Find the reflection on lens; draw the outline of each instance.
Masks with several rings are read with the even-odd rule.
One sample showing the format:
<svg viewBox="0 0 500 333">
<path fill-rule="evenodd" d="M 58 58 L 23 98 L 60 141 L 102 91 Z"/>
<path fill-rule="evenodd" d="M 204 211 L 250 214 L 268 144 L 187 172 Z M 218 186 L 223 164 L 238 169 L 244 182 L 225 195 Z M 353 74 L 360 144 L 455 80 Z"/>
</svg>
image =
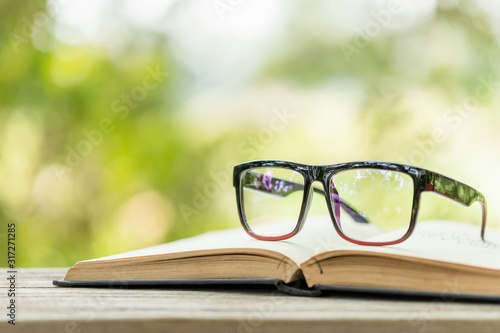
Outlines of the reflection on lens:
<svg viewBox="0 0 500 333">
<path fill-rule="evenodd" d="M 413 200 L 414 185 L 411 176 L 397 171 L 376 169 L 355 169 L 340 172 L 331 177 L 329 184 L 329 196 L 337 222 L 344 235 L 352 239 L 357 240 L 380 242 L 388 242 L 401 239 L 406 233 L 410 225 Z M 349 207 L 349 209 L 340 209 L 344 207 Z"/>
<path fill-rule="evenodd" d="M 258 168 L 245 171 L 240 178 L 241 185 L 243 210 L 248 226 L 256 235 L 272 237 L 285 235 L 293 231 L 297 223 L 299 216 L 303 197 L 304 187 L 304 180 L 301 174 L 288 169 L 278 168 Z"/>
</svg>

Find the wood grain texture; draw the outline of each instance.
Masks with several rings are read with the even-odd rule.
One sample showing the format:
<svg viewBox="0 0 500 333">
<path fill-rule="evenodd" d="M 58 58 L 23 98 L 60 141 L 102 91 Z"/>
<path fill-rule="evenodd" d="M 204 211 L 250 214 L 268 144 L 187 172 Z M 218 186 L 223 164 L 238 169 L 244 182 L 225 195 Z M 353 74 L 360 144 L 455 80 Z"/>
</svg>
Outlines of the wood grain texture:
<svg viewBox="0 0 500 333">
<path fill-rule="evenodd" d="M 103 332 L 207 332 L 364 332 L 469 332 L 473 331 L 500 332 L 500 303 L 448 302 L 438 299 L 399 298 L 387 296 L 372 296 L 343 293 L 334 293 L 321 297 L 300 297 L 285 295 L 271 288 L 222 288 L 116 289 L 74 288 L 60 288 L 52 285 L 52 280 L 62 278 L 67 269 L 19 269 L 16 287 L 17 323 L 15 327 L 7 324 L 6 310 L 1 311 L 0 332 L 62 332 L 66 333 Z M 6 269 L 2 269 L 2 278 L 0 282 L 0 309 L 7 309 L 7 292 Z"/>
</svg>

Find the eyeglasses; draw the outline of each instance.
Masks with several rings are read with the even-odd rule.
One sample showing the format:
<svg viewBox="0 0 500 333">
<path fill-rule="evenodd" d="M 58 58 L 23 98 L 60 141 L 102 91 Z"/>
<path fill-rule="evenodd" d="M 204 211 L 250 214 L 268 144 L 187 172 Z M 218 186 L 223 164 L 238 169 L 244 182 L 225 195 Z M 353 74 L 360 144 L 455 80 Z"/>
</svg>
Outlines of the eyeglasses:
<svg viewBox="0 0 500 333">
<path fill-rule="evenodd" d="M 407 239 L 415 228 L 421 194 L 427 191 L 437 193 L 465 206 L 469 206 L 476 202 L 481 202 L 482 212 L 481 237 L 484 241 L 487 207 L 485 198 L 480 192 L 465 184 L 431 171 L 411 166 L 391 163 L 366 161 L 326 165 L 308 165 L 284 161 L 262 160 L 239 164 L 234 167 L 233 178 L 236 194 L 239 217 L 244 228 L 249 235 L 260 240 L 274 241 L 287 239 L 298 233 L 302 227 L 311 204 L 313 192 L 324 195 L 334 227 L 341 237 L 351 242 L 362 245 L 390 245 L 399 243 Z M 323 186 L 323 190 L 312 186 L 314 181 L 319 181 Z M 376 241 L 369 240 L 376 236 Z"/>
</svg>

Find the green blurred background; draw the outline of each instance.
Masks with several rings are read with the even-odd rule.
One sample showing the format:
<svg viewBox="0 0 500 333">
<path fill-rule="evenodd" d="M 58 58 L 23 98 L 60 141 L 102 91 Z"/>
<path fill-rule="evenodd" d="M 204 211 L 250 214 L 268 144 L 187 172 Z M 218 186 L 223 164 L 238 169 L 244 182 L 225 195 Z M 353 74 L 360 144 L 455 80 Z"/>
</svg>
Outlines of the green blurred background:
<svg viewBox="0 0 500 333">
<path fill-rule="evenodd" d="M 239 226 L 231 178 L 233 164 L 260 158 L 282 159 L 314 164 L 327 164 L 356 160 L 380 160 L 411 164 L 440 172 L 472 185 L 485 194 L 489 204 L 489 225 L 499 224 L 499 176 L 500 83 L 500 5 L 494 1 L 247 1 L 241 0 L 99 1 L 67 0 L 39 1 L 0 1 L 0 241 L 5 244 L 8 223 L 17 223 L 17 266 L 69 266 L 80 260 L 102 256 L 182 238 L 206 231 Z M 424 194 L 420 220 L 432 218 L 480 221 L 480 207 L 464 208 L 433 194 Z M 1 266 L 6 266 L 5 250 L 0 251 Z M 314 199 L 319 209 L 326 209 L 321 198 Z"/>
</svg>

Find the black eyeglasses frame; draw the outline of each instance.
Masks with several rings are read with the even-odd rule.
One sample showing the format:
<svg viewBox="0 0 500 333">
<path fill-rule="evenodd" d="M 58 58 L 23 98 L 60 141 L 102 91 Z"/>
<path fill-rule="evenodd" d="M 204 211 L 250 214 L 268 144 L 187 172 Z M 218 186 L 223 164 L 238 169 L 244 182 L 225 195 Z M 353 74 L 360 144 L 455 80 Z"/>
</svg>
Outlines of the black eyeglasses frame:
<svg viewBox="0 0 500 333">
<path fill-rule="evenodd" d="M 311 202 L 312 191 L 315 190 L 312 186 L 313 182 L 318 181 L 323 185 L 329 213 L 335 229 L 340 236 L 350 242 L 361 245 L 377 246 L 398 244 L 409 238 L 415 228 L 420 204 L 421 193 L 426 192 L 434 192 L 467 207 L 478 201 L 481 205 L 482 209 L 481 237 L 484 241 L 487 213 L 487 206 L 485 198 L 480 192 L 468 185 L 453 179 L 432 171 L 412 166 L 388 162 L 368 161 L 349 162 L 329 165 L 313 165 L 277 160 L 256 160 L 235 165 L 233 171 L 233 184 L 235 188 L 238 212 L 242 226 L 249 235 L 259 240 L 272 241 L 285 240 L 297 234 L 303 227 Z M 328 196 L 328 185 L 331 178 L 338 172 L 352 169 L 377 169 L 395 171 L 409 175 L 413 181 L 414 189 L 410 224 L 408 230 L 400 239 L 387 242 L 371 242 L 356 240 L 345 235 L 340 228 Z M 243 173 L 247 170 L 266 167 L 284 168 L 301 174 L 304 179 L 304 193 L 299 216 L 295 227 L 290 233 L 279 236 L 263 236 L 255 234 L 248 225 L 243 207 L 241 179 Z"/>
</svg>

